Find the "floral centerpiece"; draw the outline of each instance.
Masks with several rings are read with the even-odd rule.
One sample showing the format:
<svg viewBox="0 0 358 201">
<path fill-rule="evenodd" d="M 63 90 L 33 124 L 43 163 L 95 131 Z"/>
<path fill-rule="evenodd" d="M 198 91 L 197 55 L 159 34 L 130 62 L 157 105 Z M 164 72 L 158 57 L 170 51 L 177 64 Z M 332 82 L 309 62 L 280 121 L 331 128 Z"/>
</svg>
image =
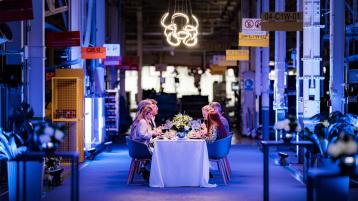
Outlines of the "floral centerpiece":
<svg viewBox="0 0 358 201">
<path fill-rule="evenodd" d="M 172 121 L 173 124 L 178 132 L 178 136 L 181 137 L 185 137 L 185 132 L 188 132 L 190 128 L 189 125 L 190 121 L 192 121 L 192 118 L 189 116 L 184 114 L 178 113 L 180 114 L 175 115 Z"/>
<path fill-rule="evenodd" d="M 275 127 L 275 129 L 279 130 L 281 134 L 281 139 L 282 139 L 287 143 L 291 141 L 294 136 L 294 133 L 299 132 L 302 130 L 300 124 L 299 124 L 294 116 L 289 116 L 289 118 L 281 121 L 276 122 Z"/>
</svg>

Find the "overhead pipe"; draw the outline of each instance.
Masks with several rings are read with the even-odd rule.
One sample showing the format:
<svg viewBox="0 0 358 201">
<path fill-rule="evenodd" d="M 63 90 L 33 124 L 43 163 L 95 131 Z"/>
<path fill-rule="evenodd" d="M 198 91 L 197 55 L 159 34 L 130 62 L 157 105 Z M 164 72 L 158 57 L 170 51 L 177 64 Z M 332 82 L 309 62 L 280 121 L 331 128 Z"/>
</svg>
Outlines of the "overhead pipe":
<svg viewBox="0 0 358 201">
<path fill-rule="evenodd" d="M 84 40 L 83 47 L 88 47 L 89 45 L 90 40 L 91 36 L 92 17 L 93 11 L 93 0 L 88 0 L 88 5 L 87 16 L 86 27 L 85 36 Z"/>
</svg>

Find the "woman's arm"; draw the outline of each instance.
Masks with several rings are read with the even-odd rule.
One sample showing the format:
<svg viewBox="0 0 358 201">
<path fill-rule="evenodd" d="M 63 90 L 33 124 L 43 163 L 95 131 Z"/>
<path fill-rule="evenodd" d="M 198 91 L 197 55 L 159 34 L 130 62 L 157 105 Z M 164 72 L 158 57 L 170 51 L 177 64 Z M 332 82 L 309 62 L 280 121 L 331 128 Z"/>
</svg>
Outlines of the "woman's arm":
<svg viewBox="0 0 358 201">
<path fill-rule="evenodd" d="M 143 139 L 151 139 L 151 138 L 153 134 L 151 131 L 150 126 L 143 118 L 138 124 L 137 130 L 138 134 L 139 137 Z"/>
<path fill-rule="evenodd" d="M 217 137 L 217 128 L 218 127 L 215 126 L 211 127 L 211 128 L 206 138 L 206 141 L 209 143 L 211 143 L 215 141 Z"/>
</svg>

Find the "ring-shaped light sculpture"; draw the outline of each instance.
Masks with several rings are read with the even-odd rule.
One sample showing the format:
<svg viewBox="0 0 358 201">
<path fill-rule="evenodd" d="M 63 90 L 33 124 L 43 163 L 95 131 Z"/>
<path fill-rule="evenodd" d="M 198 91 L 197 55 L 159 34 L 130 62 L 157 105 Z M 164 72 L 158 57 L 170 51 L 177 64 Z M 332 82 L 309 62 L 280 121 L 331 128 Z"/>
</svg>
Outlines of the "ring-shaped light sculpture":
<svg viewBox="0 0 358 201">
<path fill-rule="evenodd" d="M 161 25 L 164 29 L 164 34 L 169 45 L 177 47 L 182 43 L 186 46 L 188 47 L 192 47 L 196 45 L 198 41 L 198 31 L 199 23 L 197 18 L 193 15 L 191 15 L 192 20 L 193 24 L 190 24 L 190 19 L 187 14 L 181 12 L 177 12 L 172 15 L 170 19 L 170 23 L 166 23 L 167 20 L 169 16 L 169 14 L 167 11 L 162 17 L 161 20 Z M 178 18 L 183 18 L 184 20 L 183 25 L 182 23 L 179 31 L 178 29 L 179 26 L 175 22 L 180 19 Z"/>
</svg>

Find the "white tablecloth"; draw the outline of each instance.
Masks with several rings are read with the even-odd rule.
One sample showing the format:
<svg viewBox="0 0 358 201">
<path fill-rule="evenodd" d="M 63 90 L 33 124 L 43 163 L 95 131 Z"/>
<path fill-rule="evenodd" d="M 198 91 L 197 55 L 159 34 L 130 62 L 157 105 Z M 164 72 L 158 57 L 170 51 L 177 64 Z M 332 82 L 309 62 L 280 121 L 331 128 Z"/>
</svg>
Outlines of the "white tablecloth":
<svg viewBox="0 0 358 201">
<path fill-rule="evenodd" d="M 208 183 L 209 179 L 209 163 L 207 147 L 205 140 L 177 140 L 173 141 L 167 140 L 157 140 L 154 145 L 154 150 L 153 152 L 149 185 L 152 187 L 166 187 L 189 186 L 212 187 L 217 186 Z"/>
</svg>

